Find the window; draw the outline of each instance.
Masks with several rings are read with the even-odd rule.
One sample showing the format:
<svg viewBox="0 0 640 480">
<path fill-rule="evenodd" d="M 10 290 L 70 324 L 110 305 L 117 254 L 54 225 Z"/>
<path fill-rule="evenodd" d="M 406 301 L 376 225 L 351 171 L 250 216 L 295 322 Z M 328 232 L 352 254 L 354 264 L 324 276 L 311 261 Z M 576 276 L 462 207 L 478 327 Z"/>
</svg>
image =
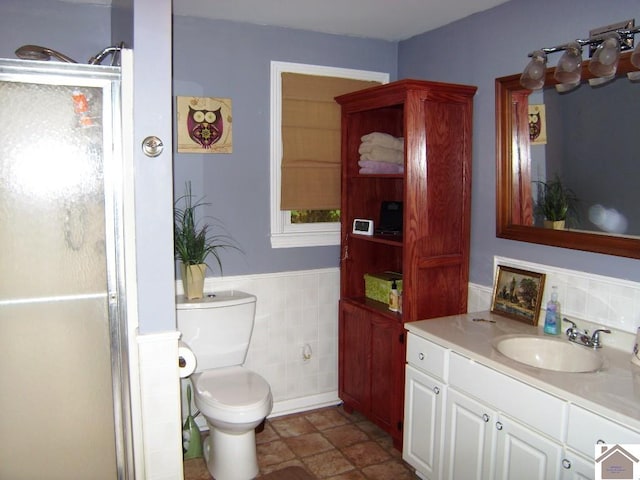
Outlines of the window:
<svg viewBox="0 0 640 480">
<path fill-rule="evenodd" d="M 329 77 L 334 77 L 382 83 L 388 83 L 389 75 L 385 73 L 281 62 L 273 61 L 271 65 L 271 146 L 270 150 L 271 188 L 271 243 L 273 248 L 282 248 L 308 246 L 335 245 L 340 244 L 340 221 L 321 221 L 327 219 L 337 219 L 337 210 L 280 210 L 281 200 L 283 146 L 282 131 L 282 73 L 291 73 Z"/>
</svg>

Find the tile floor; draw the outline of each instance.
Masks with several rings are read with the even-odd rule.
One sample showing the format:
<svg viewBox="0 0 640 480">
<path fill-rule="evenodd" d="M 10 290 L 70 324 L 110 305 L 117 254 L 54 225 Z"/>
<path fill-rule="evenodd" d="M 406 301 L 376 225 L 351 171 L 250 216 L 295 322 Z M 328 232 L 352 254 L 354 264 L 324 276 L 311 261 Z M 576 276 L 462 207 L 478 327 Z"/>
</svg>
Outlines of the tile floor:
<svg viewBox="0 0 640 480">
<path fill-rule="evenodd" d="M 394 449 L 390 436 L 358 413 L 347 414 L 341 406 L 336 406 L 268 419 L 263 430 L 256 435 L 260 471 L 262 475 L 294 465 L 301 466 L 321 480 L 412 480 L 418 478 L 411 467 L 402 460 L 400 451 Z M 185 480 L 212 480 L 202 459 L 185 460 L 184 475 Z"/>
</svg>

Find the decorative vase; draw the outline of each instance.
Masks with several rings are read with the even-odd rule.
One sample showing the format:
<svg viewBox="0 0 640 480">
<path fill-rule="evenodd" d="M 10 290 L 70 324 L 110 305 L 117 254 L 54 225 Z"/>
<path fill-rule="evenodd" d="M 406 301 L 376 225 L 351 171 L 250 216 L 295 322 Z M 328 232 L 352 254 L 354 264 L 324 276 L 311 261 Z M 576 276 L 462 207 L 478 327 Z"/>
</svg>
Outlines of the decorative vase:
<svg viewBox="0 0 640 480">
<path fill-rule="evenodd" d="M 544 220 L 544 224 L 545 228 L 549 228 L 557 230 L 564 230 L 565 228 L 565 220 L 554 221 Z"/>
<path fill-rule="evenodd" d="M 203 298 L 204 282 L 207 265 L 203 264 L 189 265 L 181 264 L 181 274 L 185 296 L 189 299 L 196 299 Z"/>
</svg>

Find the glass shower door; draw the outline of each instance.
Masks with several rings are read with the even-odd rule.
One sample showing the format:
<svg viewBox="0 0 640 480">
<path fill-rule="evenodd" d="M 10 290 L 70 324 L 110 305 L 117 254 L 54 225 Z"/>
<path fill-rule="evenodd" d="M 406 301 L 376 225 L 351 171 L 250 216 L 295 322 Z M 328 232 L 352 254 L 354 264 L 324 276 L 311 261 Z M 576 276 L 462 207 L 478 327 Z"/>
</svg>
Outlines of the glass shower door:
<svg viewBox="0 0 640 480">
<path fill-rule="evenodd" d="M 51 65 L 43 67 L 41 62 L 1 61 L 0 66 L 0 260 L 0 403 L 0 479 L 123 479 L 118 463 L 121 428 L 116 422 L 119 398 L 118 385 L 122 378 L 120 325 L 117 268 L 119 245 L 115 214 L 118 185 L 118 152 L 112 148 L 119 142 L 118 80 L 119 68 Z"/>
</svg>

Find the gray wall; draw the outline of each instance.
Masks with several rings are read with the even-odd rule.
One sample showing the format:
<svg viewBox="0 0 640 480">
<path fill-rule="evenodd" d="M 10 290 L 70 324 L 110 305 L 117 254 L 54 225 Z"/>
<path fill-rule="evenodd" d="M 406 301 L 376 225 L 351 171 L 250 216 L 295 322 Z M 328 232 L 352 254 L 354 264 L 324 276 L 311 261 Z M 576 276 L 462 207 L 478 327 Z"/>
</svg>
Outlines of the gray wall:
<svg viewBox="0 0 640 480">
<path fill-rule="evenodd" d="M 14 51 L 20 46 L 26 44 L 34 44 L 48 47 L 59 51 L 82 63 L 111 44 L 111 11 L 108 6 L 72 4 L 47 0 L 3 0 L 0 4 L 0 58 L 15 58 Z"/>
<path fill-rule="evenodd" d="M 433 31 L 412 38 L 399 44 L 398 78 L 410 77 L 471 84 L 479 87 L 474 102 L 472 227 L 470 281 L 484 285 L 492 285 L 493 255 L 499 255 L 636 281 L 640 281 L 640 262 L 636 260 L 501 239 L 495 237 L 495 78 L 520 72 L 528 62 L 527 54 L 537 48 L 554 46 L 574 39 L 587 37 L 590 29 L 631 18 L 640 19 L 640 0 L 617 0 L 613 2 L 588 2 L 572 0 L 513 0 L 507 3 Z M 560 54 L 550 55 L 550 66 L 557 62 Z"/>
<path fill-rule="evenodd" d="M 388 72 L 393 81 L 396 77 L 397 43 L 229 22 L 174 16 L 174 53 L 173 68 L 174 96 L 201 96 L 231 98 L 233 103 L 233 154 L 209 154 L 175 153 L 174 172 L 174 191 L 177 198 L 183 193 L 186 181 L 191 181 L 193 193 L 212 203 L 207 214 L 219 219 L 245 251 L 244 255 L 232 250 L 223 251 L 221 255 L 225 275 L 270 272 L 335 267 L 339 264 L 339 246 L 272 249 L 270 243 L 270 139 L 270 61 L 279 61 Z"/>
</svg>

